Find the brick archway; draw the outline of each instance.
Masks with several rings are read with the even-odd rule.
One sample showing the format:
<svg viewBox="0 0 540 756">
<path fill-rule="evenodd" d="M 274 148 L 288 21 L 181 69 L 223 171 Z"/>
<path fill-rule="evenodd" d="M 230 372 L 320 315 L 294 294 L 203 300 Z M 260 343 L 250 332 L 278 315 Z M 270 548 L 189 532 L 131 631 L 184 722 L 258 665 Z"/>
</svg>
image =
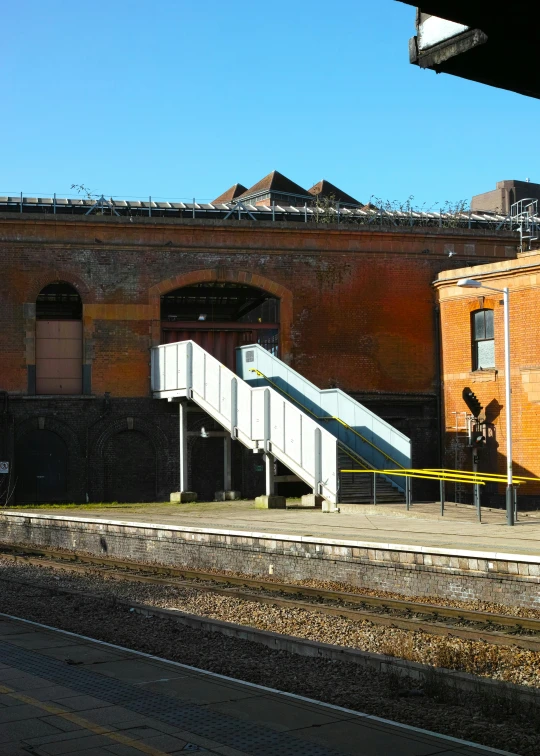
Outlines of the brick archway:
<svg viewBox="0 0 540 756">
<path fill-rule="evenodd" d="M 89 294 L 90 290 L 86 282 L 78 275 L 58 269 L 50 269 L 32 279 L 27 295 L 27 300 L 24 306 L 24 321 L 25 325 L 24 336 L 24 348 L 27 377 L 27 393 L 35 396 L 36 390 L 36 301 L 39 294 L 46 286 L 55 282 L 61 282 L 71 285 L 78 293 L 84 306 Z M 91 322 L 83 318 L 83 343 L 92 338 Z M 90 393 L 90 380 L 83 377 L 83 393 Z M 91 365 L 91 359 L 83 360 L 83 365 Z M 89 377 L 90 368 L 83 368 Z"/>
<path fill-rule="evenodd" d="M 69 284 L 76 290 L 84 304 L 89 292 L 89 288 L 85 281 L 77 275 L 59 270 L 49 270 L 38 277 L 34 278 L 31 284 L 31 288 L 28 295 L 28 302 L 35 303 L 37 297 L 44 287 L 54 282 L 60 282 Z"/>
<path fill-rule="evenodd" d="M 280 349 L 281 359 L 288 363 L 291 358 L 292 346 L 291 335 L 293 306 L 292 301 L 292 292 L 284 286 L 257 273 L 220 267 L 208 269 L 197 270 L 175 276 L 156 284 L 149 289 L 149 304 L 153 305 L 155 314 L 152 324 L 152 342 L 154 346 L 160 343 L 161 330 L 160 315 L 160 296 L 169 292 L 193 284 L 214 281 L 220 281 L 244 284 L 260 288 L 280 299 Z"/>
<path fill-rule="evenodd" d="M 15 426 L 15 456 L 14 462 L 16 478 L 20 475 L 19 469 L 22 454 L 27 455 L 25 439 L 29 438 L 34 431 L 45 431 L 56 434 L 64 442 L 67 451 L 65 471 L 66 489 L 66 496 L 61 500 L 85 501 L 85 458 L 78 434 L 69 424 L 54 417 L 50 411 L 44 410 L 41 417 L 35 416 L 22 421 Z"/>
<path fill-rule="evenodd" d="M 104 419 L 97 427 L 94 437 L 90 440 L 88 453 L 90 462 L 89 466 L 93 473 L 89 485 L 91 499 L 95 501 L 106 501 L 106 484 L 105 453 L 108 442 L 120 433 L 128 431 L 134 431 L 143 436 L 149 441 L 154 457 L 151 461 L 154 468 L 153 474 L 155 483 L 154 499 L 163 495 L 162 487 L 169 456 L 170 439 L 159 426 L 142 417 L 135 416 L 131 417 L 120 417 Z"/>
</svg>

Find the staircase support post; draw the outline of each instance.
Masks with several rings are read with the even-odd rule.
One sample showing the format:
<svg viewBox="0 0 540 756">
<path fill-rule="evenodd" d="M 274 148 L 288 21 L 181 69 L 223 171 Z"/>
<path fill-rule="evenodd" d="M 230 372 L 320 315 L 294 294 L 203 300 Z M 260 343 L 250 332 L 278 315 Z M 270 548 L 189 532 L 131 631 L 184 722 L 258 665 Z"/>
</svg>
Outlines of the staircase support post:
<svg viewBox="0 0 540 756">
<path fill-rule="evenodd" d="M 316 496 L 321 493 L 322 463 L 322 437 L 321 430 L 317 428 L 314 435 L 315 448 L 314 453 L 315 453 L 314 466 L 314 481 L 313 494 Z"/>
<path fill-rule="evenodd" d="M 170 501 L 180 503 L 192 502 L 197 500 L 197 493 L 189 491 L 188 470 L 188 442 L 187 419 L 187 401 L 181 401 L 178 403 L 179 409 L 179 491 L 170 493 Z"/>
<path fill-rule="evenodd" d="M 231 425 L 230 430 L 231 436 L 236 437 L 237 433 L 238 419 L 238 383 L 236 378 L 231 378 Z"/>
<path fill-rule="evenodd" d="M 232 458 L 231 460 L 232 451 L 231 435 L 226 435 L 223 440 L 224 440 L 224 483 L 223 485 L 224 491 L 230 491 L 232 488 Z"/>
<path fill-rule="evenodd" d="M 186 387 L 188 398 L 192 396 L 193 380 L 193 344 L 189 341 L 186 347 Z"/>
<path fill-rule="evenodd" d="M 376 474 L 374 471 L 373 478 L 373 504 L 376 505 L 377 503 L 377 487 Z"/>
<path fill-rule="evenodd" d="M 275 459 L 273 454 L 267 452 L 264 454 L 265 462 L 265 480 L 266 496 L 273 496 L 275 492 L 275 484 L 274 465 Z"/>
<path fill-rule="evenodd" d="M 179 491 L 184 492 L 189 490 L 188 479 L 188 448 L 187 425 L 187 404 L 184 402 L 179 402 Z"/>
</svg>

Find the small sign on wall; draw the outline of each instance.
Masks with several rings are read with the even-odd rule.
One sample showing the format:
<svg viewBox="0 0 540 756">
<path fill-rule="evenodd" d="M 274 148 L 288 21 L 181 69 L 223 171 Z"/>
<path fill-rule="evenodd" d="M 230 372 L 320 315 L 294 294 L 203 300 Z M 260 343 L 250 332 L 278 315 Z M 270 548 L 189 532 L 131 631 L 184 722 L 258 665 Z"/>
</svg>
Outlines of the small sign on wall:
<svg viewBox="0 0 540 756">
<path fill-rule="evenodd" d="M 0 461 L 0 474 L 8 474 L 9 472 L 9 462 L 7 461 Z"/>
</svg>

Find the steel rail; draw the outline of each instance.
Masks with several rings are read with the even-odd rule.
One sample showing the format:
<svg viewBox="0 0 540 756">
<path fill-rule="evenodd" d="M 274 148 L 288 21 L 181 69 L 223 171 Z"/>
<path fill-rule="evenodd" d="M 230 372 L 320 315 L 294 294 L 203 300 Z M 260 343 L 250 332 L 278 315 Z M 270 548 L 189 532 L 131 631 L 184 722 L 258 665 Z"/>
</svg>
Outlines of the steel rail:
<svg viewBox="0 0 540 756">
<path fill-rule="evenodd" d="M 51 558 L 50 567 L 66 562 L 70 567 L 83 570 L 85 566 L 107 568 L 103 573 L 114 579 L 165 584 L 215 592 L 263 603 L 275 604 L 282 600 L 288 606 L 295 602 L 274 596 L 262 597 L 252 593 L 246 594 L 232 588 L 227 589 L 176 581 L 172 583 L 158 576 L 182 578 L 186 581 L 200 580 L 204 583 L 212 582 L 264 591 L 274 594 L 291 594 L 321 600 L 334 601 L 365 607 L 373 607 L 410 613 L 442 617 L 480 624 L 497 625 L 540 633 L 540 619 L 495 613 L 406 600 L 382 597 L 269 581 L 262 579 L 236 576 L 189 569 L 122 560 L 106 557 L 97 557 L 51 549 L 1 544 L 0 551 L 26 563 L 31 562 L 34 556 Z M 347 616 L 346 611 L 380 618 L 382 615 L 353 610 L 343 607 L 326 607 L 305 602 L 297 602 L 303 608 L 329 610 L 325 613 Z M 381 620 L 379 624 L 395 624 L 399 621 L 413 623 L 419 622 L 425 629 L 427 622 L 392 617 L 390 623 Z M 456 634 L 460 628 L 437 625 L 444 628 L 446 633 Z M 135 575 L 136 571 L 154 573 L 154 575 Z M 112 569 L 125 572 L 113 573 Z M 474 637 L 479 637 L 477 629 Z M 537 646 L 540 651 L 540 639 Z M 512 644 L 517 641 L 512 637 Z"/>
<path fill-rule="evenodd" d="M 187 581 L 173 581 L 167 578 L 136 575 L 132 573 L 116 573 L 103 570 L 109 579 L 128 582 L 148 583 L 171 587 L 187 588 L 245 601 L 290 609 L 297 609 L 352 620 L 358 622 L 366 621 L 376 625 L 400 629 L 411 632 L 423 632 L 433 635 L 461 638 L 465 640 L 480 641 L 503 647 L 513 647 L 536 652 L 540 652 L 540 638 L 516 636 L 499 631 L 465 628 L 439 622 L 427 621 L 416 618 L 405 618 L 385 615 L 360 609 L 352 609 L 289 599 L 280 598 L 205 585 L 195 585 Z M 0 576 L 0 581 L 56 594 L 66 594 L 99 599 L 102 594 L 54 585 L 43 584 Z M 147 608 L 150 613 L 165 608 L 115 596 L 114 603 L 126 606 L 136 605 L 140 609 Z M 60 565 L 51 561 L 35 559 L 32 563 L 59 569 Z M 83 565 L 77 565 L 77 571 L 85 572 Z M 70 565 L 71 571 L 76 566 Z"/>
</svg>

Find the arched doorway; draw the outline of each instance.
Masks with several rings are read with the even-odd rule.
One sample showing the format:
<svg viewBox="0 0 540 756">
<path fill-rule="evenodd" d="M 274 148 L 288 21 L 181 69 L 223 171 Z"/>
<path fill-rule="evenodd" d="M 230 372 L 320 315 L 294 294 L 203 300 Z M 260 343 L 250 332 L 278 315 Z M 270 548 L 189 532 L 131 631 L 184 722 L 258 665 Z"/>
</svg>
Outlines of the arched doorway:
<svg viewBox="0 0 540 756">
<path fill-rule="evenodd" d="M 136 430 L 125 430 L 111 436 L 104 445 L 104 464 L 105 500 L 123 502 L 152 502 L 156 500 L 156 461 L 155 450 L 152 442 L 146 434 Z"/>
<path fill-rule="evenodd" d="M 169 292 L 161 296 L 161 343 L 169 343 L 190 339 L 196 342 L 229 368 L 235 370 L 235 349 L 243 344 L 258 343 L 277 356 L 279 341 L 279 298 L 257 287 L 234 282 L 215 281 L 192 284 Z"/>
<path fill-rule="evenodd" d="M 15 473 L 17 481 L 16 492 L 16 500 L 22 502 L 48 502 L 65 500 L 67 489 L 68 449 L 63 439 L 55 432 L 45 429 L 36 429 L 24 435 L 17 445 L 15 457 L 16 467 Z"/>
<path fill-rule="evenodd" d="M 36 393 L 48 395 L 55 394 L 82 394 L 82 302 L 80 296 L 74 287 L 64 282 L 54 282 L 43 288 L 37 298 L 36 305 Z"/>
</svg>

